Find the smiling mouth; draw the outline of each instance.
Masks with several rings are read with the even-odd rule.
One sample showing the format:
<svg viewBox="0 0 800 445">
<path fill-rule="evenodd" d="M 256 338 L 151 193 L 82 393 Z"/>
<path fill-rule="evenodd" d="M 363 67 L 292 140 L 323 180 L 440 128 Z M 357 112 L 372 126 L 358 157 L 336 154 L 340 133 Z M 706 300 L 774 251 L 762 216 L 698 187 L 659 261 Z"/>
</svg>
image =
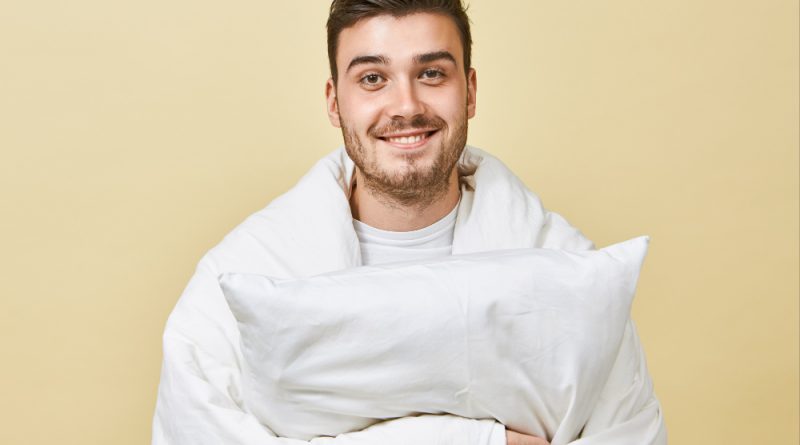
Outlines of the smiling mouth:
<svg viewBox="0 0 800 445">
<path fill-rule="evenodd" d="M 427 140 L 431 136 L 439 130 L 429 130 L 431 131 L 411 132 L 402 134 L 381 136 L 380 139 L 393 145 L 405 148 L 414 148 L 423 145 Z"/>
</svg>

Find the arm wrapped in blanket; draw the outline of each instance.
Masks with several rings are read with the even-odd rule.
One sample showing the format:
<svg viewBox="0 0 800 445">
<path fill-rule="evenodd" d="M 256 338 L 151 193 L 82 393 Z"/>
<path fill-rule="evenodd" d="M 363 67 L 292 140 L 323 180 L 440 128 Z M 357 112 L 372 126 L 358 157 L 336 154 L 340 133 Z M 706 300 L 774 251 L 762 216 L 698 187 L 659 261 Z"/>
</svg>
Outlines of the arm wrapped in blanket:
<svg viewBox="0 0 800 445">
<path fill-rule="evenodd" d="M 548 438 L 555 445 L 579 439 L 597 404 L 609 398 L 604 394 L 628 326 L 630 307 L 649 238 L 640 237 L 596 251 L 570 251 L 532 248 L 457 255 L 442 260 L 355 268 L 303 279 L 281 280 L 253 274 L 222 274 L 219 282 L 240 329 L 243 356 L 243 397 L 246 408 L 278 435 L 305 440 L 361 430 L 380 421 L 419 414 L 448 414 L 477 419 L 494 419 L 517 431 Z"/>
</svg>

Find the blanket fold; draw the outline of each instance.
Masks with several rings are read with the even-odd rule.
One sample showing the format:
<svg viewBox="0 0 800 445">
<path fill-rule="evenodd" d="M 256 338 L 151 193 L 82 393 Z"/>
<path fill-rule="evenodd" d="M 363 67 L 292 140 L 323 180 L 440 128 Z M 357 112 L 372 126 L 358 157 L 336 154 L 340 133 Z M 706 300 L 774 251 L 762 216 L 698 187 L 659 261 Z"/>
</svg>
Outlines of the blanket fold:
<svg viewBox="0 0 800 445">
<path fill-rule="evenodd" d="M 164 359 L 153 427 L 153 444 L 234 444 L 307 443 L 278 437 L 242 407 L 242 354 L 236 322 L 220 290 L 217 275 L 228 272 L 251 273 L 281 278 L 299 278 L 360 266 L 360 251 L 346 195 L 354 167 L 344 149 L 338 149 L 317 163 L 294 188 L 248 218 L 205 255 L 168 320 L 164 335 Z M 462 177 L 462 199 L 457 218 L 453 246 L 453 254 L 503 249 L 539 247 L 574 250 L 592 250 L 593 244 L 558 214 L 544 210 L 538 198 L 496 158 L 468 145 L 458 164 Z M 654 395 L 634 327 L 629 322 L 620 352 L 602 397 L 585 426 L 579 444 L 667 443 L 660 407 Z M 362 431 L 311 442 L 362 443 L 438 443 L 449 442 L 504 445 L 503 426 L 488 419 L 476 420 L 447 415 L 424 415 L 380 423 Z"/>
</svg>

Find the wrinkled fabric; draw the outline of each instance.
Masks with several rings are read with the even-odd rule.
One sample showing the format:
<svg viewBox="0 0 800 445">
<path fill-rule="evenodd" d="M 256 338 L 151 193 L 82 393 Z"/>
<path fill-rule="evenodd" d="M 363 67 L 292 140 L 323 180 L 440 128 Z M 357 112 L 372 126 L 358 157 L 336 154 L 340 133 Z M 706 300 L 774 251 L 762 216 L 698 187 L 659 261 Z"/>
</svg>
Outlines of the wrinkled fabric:
<svg viewBox="0 0 800 445">
<path fill-rule="evenodd" d="M 242 386 L 243 361 L 239 331 L 216 278 L 226 272 L 250 273 L 282 278 L 299 278 L 361 266 L 360 252 L 347 197 L 354 166 L 342 148 L 319 161 L 292 189 L 246 219 L 203 257 L 168 320 L 163 337 L 164 356 L 153 427 L 153 444 L 302 444 L 308 442 L 278 437 L 243 407 Z M 462 199 L 458 212 L 453 245 L 453 254 L 505 249 L 539 247 L 574 250 L 593 249 L 592 243 L 556 213 L 546 211 L 539 200 L 501 162 L 479 149 L 467 147 L 459 162 L 462 184 Z M 598 402 L 585 424 L 579 444 L 660 444 L 667 442 L 660 406 L 655 396 L 634 326 L 629 321 L 616 361 Z M 504 426 L 497 422 L 446 415 L 420 415 L 381 422 L 358 432 L 313 439 L 311 443 L 360 444 L 505 444 Z"/>
<path fill-rule="evenodd" d="M 522 433 L 549 438 L 553 445 L 561 445 L 577 438 L 596 404 L 618 354 L 649 238 L 639 237 L 598 250 L 573 251 L 541 248 L 499 250 L 356 268 L 294 280 L 278 280 L 259 274 L 223 273 L 218 280 L 242 334 L 244 399 L 247 410 L 280 436 L 302 439 L 359 431 L 384 419 L 403 417 L 419 413 L 448 414 L 477 419 L 494 419 Z"/>
</svg>

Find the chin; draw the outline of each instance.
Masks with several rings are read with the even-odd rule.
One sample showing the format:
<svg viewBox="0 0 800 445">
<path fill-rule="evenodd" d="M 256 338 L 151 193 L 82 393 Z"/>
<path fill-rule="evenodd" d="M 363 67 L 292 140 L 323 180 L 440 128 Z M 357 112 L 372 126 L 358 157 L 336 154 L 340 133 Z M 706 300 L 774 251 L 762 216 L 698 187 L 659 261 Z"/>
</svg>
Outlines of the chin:
<svg viewBox="0 0 800 445">
<path fill-rule="evenodd" d="M 408 178 L 415 177 L 415 178 L 426 177 L 430 175 L 433 169 L 432 162 L 420 161 L 416 160 L 412 162 L 406 161 L 402 161 L 397 165 L 392 168 L 384 169 L 384 173 L 389 177 L 394 178 L 401 181 Z"/>
</svg>

